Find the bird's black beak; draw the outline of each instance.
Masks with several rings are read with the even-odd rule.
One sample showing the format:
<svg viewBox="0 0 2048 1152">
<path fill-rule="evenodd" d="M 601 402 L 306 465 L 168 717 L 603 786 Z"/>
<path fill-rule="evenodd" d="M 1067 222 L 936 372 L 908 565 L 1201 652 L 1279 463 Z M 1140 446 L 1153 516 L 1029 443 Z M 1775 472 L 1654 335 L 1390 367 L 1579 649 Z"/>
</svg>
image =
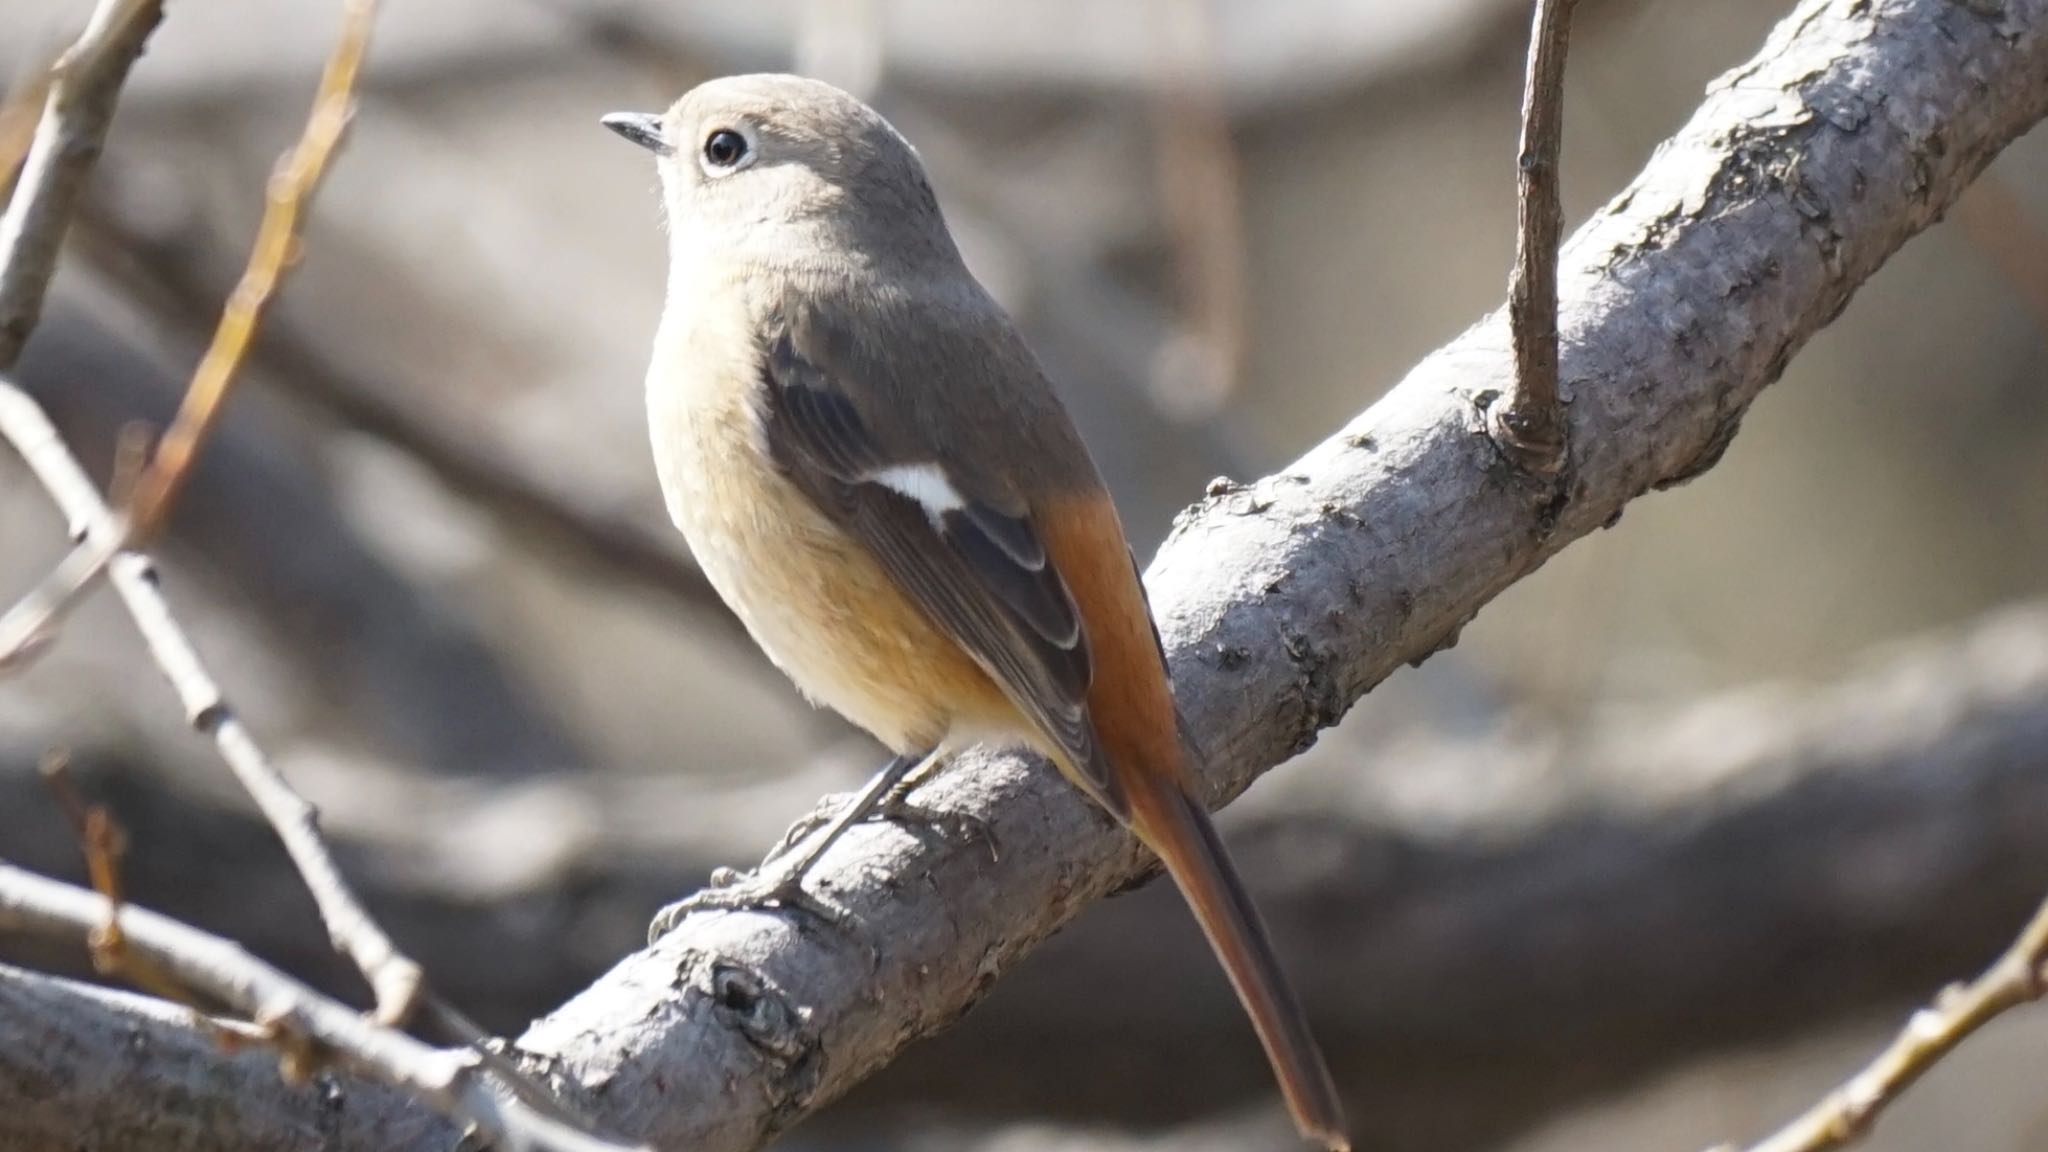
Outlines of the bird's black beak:
<svg viewBox="0 0 2048 1152">
<path fill-rule="evenodd" d="M 601 117 L 601 123 L 625 139 L 664 157 L 672 155 L 673 149 L 663 136 L 660 116 L 654 114 L 629 112 L 615 112 Z"/>
</svg>

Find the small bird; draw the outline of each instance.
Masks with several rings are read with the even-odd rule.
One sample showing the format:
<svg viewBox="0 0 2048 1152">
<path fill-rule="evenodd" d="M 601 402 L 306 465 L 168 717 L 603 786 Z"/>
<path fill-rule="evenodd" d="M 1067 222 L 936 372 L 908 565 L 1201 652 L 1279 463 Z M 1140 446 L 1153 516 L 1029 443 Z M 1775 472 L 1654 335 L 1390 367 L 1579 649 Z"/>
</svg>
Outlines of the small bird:
<svg viewBox="0 0 2048 1152">
<path fill-rule="evenodd" d="M 1203 806 L 1187 789 L 1189 758 L 1155 625 L 1119 517 L 1075 426 L 1011 321 L 964 266 L 917 153 L 879 113 L 833 86 L 793 76 L 753 75 L 710 80 L 662 114 L 614 113 L 601 122 L 658 157 L 671 251 L 667 297 L 646 382 L 652 444 L 666 505 L 706 576 L 773 662 L 808 696 L 866 729 L 898 755 L 830 824 L 762 867 L 776 878 L 712 890 L 663 911 L 653 926 L 657 937 L 695 908 L 814 904 L 801 890 L 802 875 L 842 831 L 875 815 L 916 772 L 969 744 L 1002 743 L 1033 748 L 1155 852 L 1186 897 L 1251 1018 L 1301 1133 L 1331 1149 L 1349 1148 L 1341 1108 L 1325 1063 L 1256 913 Z"/>
</svg>

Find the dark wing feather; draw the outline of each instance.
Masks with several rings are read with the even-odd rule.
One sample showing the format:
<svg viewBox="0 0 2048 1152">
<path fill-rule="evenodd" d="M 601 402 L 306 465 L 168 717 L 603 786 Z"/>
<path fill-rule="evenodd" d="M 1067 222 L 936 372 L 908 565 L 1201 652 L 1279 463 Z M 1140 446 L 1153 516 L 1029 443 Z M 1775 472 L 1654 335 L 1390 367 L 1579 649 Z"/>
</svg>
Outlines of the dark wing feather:
<svg viewBox="0 0 2048 1152">
<path fill-rule="evenodd" d="M 1080 613 L 1027 513 L 1007 511 L 986 495 L 962 492 L 962 506 L 936 513 L 876 478 L 892 468 L 936 466 L 945 474 L 941 445 L 887 445 L 871 431 L 850 389 L 860 386 L 845 356 L 833 357 L 830 345 L 802 348 L 786 326 L 772 335 L 764 368 L 766 440 L 776 464 L 820 510 L 869 550 L 904 593 L 998 682 L 1016 705 L 1061 749 L 1095 799 L 1122 819 L 1128 808 L 1098 744 L 1086 703 L 1093 667 Z"/>
</svg>

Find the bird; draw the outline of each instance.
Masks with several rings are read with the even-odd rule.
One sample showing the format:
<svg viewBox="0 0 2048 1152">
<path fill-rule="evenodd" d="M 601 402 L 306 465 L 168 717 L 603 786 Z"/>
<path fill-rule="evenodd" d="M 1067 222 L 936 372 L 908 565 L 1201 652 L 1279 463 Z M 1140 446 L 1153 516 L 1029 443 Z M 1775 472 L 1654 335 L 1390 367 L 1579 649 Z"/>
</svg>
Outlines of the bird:
<svg viewBox="0 0 2048 1152">
<path fill-rule="evenodd" d="M 1072 418 L 1010 318 L 965 266 L 918 153 L 888 121 L 861 100 L 819 80 L 758 73 L 707 80 L 662 113 L 612 112 L 601 123 L 656 155 L 670 252 L 666 297 L 645 382 L 650 435 L 663 501 L 705 575 L 763 651 L 807 696 L 869 732 L 896 755 L 825 827 L 767 861 L 753 886 L 727 884 L 662 910 L 650 933 L 657 938 L 699 907 L 816 906 L 802 891 L 802 876 L 842 832 L 886 807 L 905 783 L 970 744 L 1017 744 L 1036 752 L 1151 850 L 1184 895 L 1252 1021 L 1300 1133 L 1330 1150 L 1350 1147 L 1333 1079 L 1252 902 L 1189 778 L 1195 754 L 1172 694 L 1167 661 L 1120 517 Z"/>
</svg>

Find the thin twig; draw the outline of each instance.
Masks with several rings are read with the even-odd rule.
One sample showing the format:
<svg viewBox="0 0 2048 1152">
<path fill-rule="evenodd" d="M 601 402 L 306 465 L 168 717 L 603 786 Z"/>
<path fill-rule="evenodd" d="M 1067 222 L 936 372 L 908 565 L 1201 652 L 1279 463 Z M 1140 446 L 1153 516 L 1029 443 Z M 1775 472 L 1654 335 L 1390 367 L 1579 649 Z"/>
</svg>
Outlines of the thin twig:
<svg viewBox="0 0 2048 1152">
<path fill-rule="evenodd" d="M 0 673 L 16 670 L 29 664 L 54 642 L 57 626 L 104 572 L 108 563 L 120 549 L 125 532 L 118 531 L 103 540 L 76 543 L 50 572 L 0 618 Z"/>
<path fill-rule="evenodd" d="M 355 102 L 354 91 L 368 45 L 377 0 L 348 0 L 343 30 L 325 66 L 312 109 L 300 140 L 279 162 L 268 183 L 265 208 L 244 274 L 228 299 L 212 341 L 201 360 L 178 411 L 152 459 L 138 479 L 130 512 L 131 541 L 144 547 L 154 541 L 203 444 L 218 419 L 263 314 L 283 276 L 299 255 L 301 222 L 350 121 Z"/>
<path fill-rule="evenodd" d="M 99 0 L 79 38 L 53 67 L 44 110 L 0 225 L 0 372 L 11 370 L 38 319 L 66 228 L 82 187 L 98 155 L 126 77 L 161 16 L 161 0 Z"/>
<path fill-rule="evenodd" d="M 72 828 L 83 855 L 93 889 L 107 901 L 106 919 L 88 935 L 86 942 L 94 971 L 106 976 L 119 977 L 157 997 L 191 1009 L 197 1026 L 211 1031 L 225 1044 L 250 1038 L 243 1023 L 212 1016 L 185 987 L 151 959 L 129 947 L 118 915 L 125 902 L 120 866 L 129 846 L 128 835 L 107 807 L 86 800 L 71 777 L 68 756 L 58 751 L 46 757 L 41 767 L 42 780 L 56 798 Z"/>
<path fill-rule="evenodd" d="M 1518 156 L 1516 262 L 1510 278 L 1508 307 L 1516 371 L 1513 393 L 1495 401 L 1488 411 L 1492 438 L 1517 465 L 1538 476 L 1553 477 L 1562 469 L 1566 452 L 1565 431 L 1559 396 L 1557 265 L 1562 223 L 1558 173 L 1562 134 L 1563 83 L 1571 13 L 1575 0 L 1536 0 L 1524 92 Z"/>
<path fill-rule="evenodd" d="M 565 1152 L 617 1152 L 634 1147 L 587 1134 L 493 1091 L 474 1052 L 433 1048 L 398 1031 L 365 1018 L 264 963 L 231 942 L 141 908 L 113 905 L 100 895 L 0 863 L 0 930 L 35 932 L 88 938 L 111 918 L 116 918 L 127 946 L 182 984 L 218 999 L 256 1022 L 264 1040 L 284 1053 L 286 1074 L 296 1079 L 334 1062 L 409 1092 L 453 1118 L 476 1127 L 495 1147 L 550 1149 Z"/>
<path fill-rule="evenodd" d="M 115 555 L 108 569 L 113 586 L 134 618 L 152 656 L 178 695 L 190 723 L 215 741 L 224 759 L 278 834 L 307 883 L 335 945 L 354 961 L 374 989 L 380 1020 L 393 1024 L 406 1020 L 415 1005 L 422 979 L 418 966 L 400 954 L 355 898 L 321 839 L 312 806 L 296 794 L 273 767 L 228 704 L 161 595 L 151 559 L 144 553 L 123 551 Z M 88 547 L 105 547 L 121 540 L 121 526 L 37 404 L 18 387 L 0 377 L 0 436 L 12 442 Z"/>
<path fill-rule="evenodd" d="M 379 1022 L 396 1026 L 417 1014 L 441 1036 L 475 1046 L 486 1066 L 525 1100 L 570 1122 L 584 1123 L 584 1118 L 493 1047 L 498 1040 L 427 989 L 420 966 L 400 951 L 362 905 L 338 867 L 319 830 L 316 810 L 290 787 L 231 708 L 161 594 L 150 557 L 140 552 L 120 551 L 108 565 L 109 578 L 136 623 L 151 654 L 178 695 L 191 725 L 214 740 L 220 753 L 277 834 L 306 883 L 335 947 L 354 962 L 373 989 Z M 88 546 L 120 541 L 121 526 L 34 399 L 0 376 L 0 438 L 11 441 Z"/>
<path fill-rule="evenodd" d="M 1894 1040 L 1872 1062 L 1794 1122 L 1751 1148 L 1749 1152 L 1820 1152 L 1853 1144 L 1867 1134 L 1885 1109 L 1964 1040 L 2005 1011 L 2048 995 L 2048 903 L 2043 904 L 2007 951 L 1974 982 L 1947 987 L 1930 1006 L 1917 1010 Z M 1735 1152 L 1731 1144 L 1717 1152 Z"/>
<path fill-rule="evenodd" d="M 44 645 L 56 625 L 94 583 L 122 547 L 146 547 L 156 539 L 226 402 L 268 303 L 299 254 L 301 221 L 345 133 L 353 107 L 355 86 L 368 45 L 377 0 L 348 0 L 345 25 L 325 67 L 308 121 L 297 144 L 280 159 L 267 184 L 266 205 L 244 272 L 229 298 L 175 416 L 151 460 L 135 478 L 121 533 L 108 540 L 79 542 L 56 569 L 0 619 L 0 668 L 19 665 Z"/>
<path fill-rule="evenodd" d="M 153 563 L 131 548 L 154 540 L 218 417 L 269 301 L 299 254 L 301 219 L 346 131 L 375 13 L 376 0 L 348 0 L 343 30 L 327 62 L 307 124 L 296 146 L 282 157 L 267 186 L 266 207 L 245 271 L 232 294 L 173 423 L 151 462 L 116 487 L 128 490 L 130 515 L 117 518 L 99 497 L 37 405 L 18 389 L 0 379 L 0 434 L 12 439 L 71 520 L 77 545 L 52 574 L 0 621 L 0 669 L 30 652 L 101 571 L 109 571 L 153 655 L 178 694 L 194 727 L 210 736 L 284 843 L 311 891 L 334 945 L 352 959 L 373 987 L 379 1021 L 394 1027 L 418 1015 L 439 1033 L 475 1048 L 480 1060 L 522 1099 L 572 1123 L 587 1123 L 494 1046 L 498 1041 L 447 1002 L 426 992 L 420 966 L 399 952 L 348 887 L 317 829 L 317 813 L 284 781 L 229 707 L 155 586 Z M 110 6 L 104 5 L 80 45 L 92 40 Z M 51 107 L 57 109 L 65 78 L 60 74 Z"/>
</svg>

